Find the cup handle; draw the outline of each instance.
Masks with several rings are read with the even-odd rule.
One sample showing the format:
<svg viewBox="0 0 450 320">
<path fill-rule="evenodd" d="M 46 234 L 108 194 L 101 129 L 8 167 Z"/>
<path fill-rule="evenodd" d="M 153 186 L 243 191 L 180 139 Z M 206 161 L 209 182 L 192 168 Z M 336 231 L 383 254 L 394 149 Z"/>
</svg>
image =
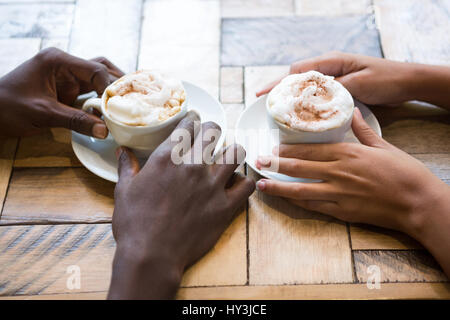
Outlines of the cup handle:
<svg viewBox="0 0 450 320">
<path fill-rule="evenodd" d="M 102 113 L 102 107 L 101 109 L 102 103 L 102 99 L 98 98 L 91 98 L 84 102 L 82 109 L 84 111 L 88 111 L 91 109 L 95 109 L 101 113 Z"/>
</svg>

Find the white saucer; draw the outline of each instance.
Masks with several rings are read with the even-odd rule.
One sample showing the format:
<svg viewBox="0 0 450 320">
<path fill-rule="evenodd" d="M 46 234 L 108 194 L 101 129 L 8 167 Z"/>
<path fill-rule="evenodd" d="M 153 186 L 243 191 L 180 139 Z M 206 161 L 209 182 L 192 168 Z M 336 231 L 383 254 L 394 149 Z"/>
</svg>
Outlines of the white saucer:
<svg viewBox="0 0 450 320">
<path fill-rule="evenodd" d="M 117 172 L 118 164 L 115 155 L 115 150 L 119 147 L 110 135 L 104 140 L 97 139 L 80 134 L 76 132 L 72 132 L 72 146 L 75 154 L 84 166 L 93 173 L 107 180 L 114 182 L 118 182 L 118 176 Z M 217 145 L 217 149 L 222 147 L 226 134 L 227 124 L 225 112 L 220 102 L 204 90 L 188 82 L 182 82 L 186 90 L 189 102 L 188 109 L 194 109 L 200 113 L 202 122 L 212 121 L 218 124 L 222 128 L 222 133 Z"/>
<path fill-rule="evenodd" d="M 262 176 L 266 178 L 282 181 L 293 182 L 318 182 L 310 179 L 295 178 L 279 173 L 262 170 L 258 170 L 255 166 L 255 162 L 258 156 L 263 155 L 271 155 L 273 147 L 279 144 L 277 136 L 270 130 L 266 113 L 266 99 L 267 95 L 261 97 L 244 111 L 241 115 L 237 123 L 235 131 L 235 140 L 245 148 L 246 152 L 246 162 L 251 168 Z M 381 128 L 378 121 L 372 112 L 365 105 L 360 102 L 355 100 L 355 104 L 360 110 L 365 120 L 376 133 L 381 136 Z M 348 142 L 359 143 L 351 129 L 346 134 L 344 142 Z M 250 134 L 257 135 L 257 139 L 251 139 Z"/>
</svg>

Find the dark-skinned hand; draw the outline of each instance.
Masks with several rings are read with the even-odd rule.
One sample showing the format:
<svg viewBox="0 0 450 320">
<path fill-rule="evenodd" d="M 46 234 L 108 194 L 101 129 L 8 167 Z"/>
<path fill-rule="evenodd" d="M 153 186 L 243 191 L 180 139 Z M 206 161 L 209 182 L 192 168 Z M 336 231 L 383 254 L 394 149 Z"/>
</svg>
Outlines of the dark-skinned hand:
<svg viewBox="0 0 450 320">
<path fill-rule="evenodd" d="M 96 91 L 100 96 L 109 84 L 124 73 L 105 58 L 101 57 L 90 60 L 86 60 L 75 57 L 55 48 L 50 48 L 42 51 L 0 79 L 0 135 L 7 136 L 25 136 L 39 133 L 44 129 L 54 127 L 62 127 L 98 138 L 106 138 L 108 131 L 103 121 L 98 117 L 71 106 L 80 94 Z"/>
<path fill-rule="evenodd" d="M 118 149 L 119 167 L 119 180 L 115 192 L 115 207 L 112 224 L 117 247 L 113 264 L 113 272 L 108 298 L 113 299 L 166 299 L 174 297 L 185 269 L 194 263 L 212 248 L 255 188 L 253 181 L 234 172 L 238 165 L 237 156 L 244 153 L 242 146 L 234 145 L 226 149 L 221 156 L 227 159 L 234 159 L 233 164 L 227 162 L 207 164 L 201 161 L 197 164 L 175 164 L 171 159 L 172 150 L 177 143 L 169 138 L 155 150 L 141 169 L 135 156 L 128 148 Z M 208 129 L 218 130 L 218 126 L 211 122 L 202 124 L 202 138 L 199 134 L 188 144 L 191 150 L 212 150 L 216 142 L 206 138 Z M 175 130 L 184 129 L 193 138 L 201 125 L 196 114 L 188 113 Z"/>
</svg>

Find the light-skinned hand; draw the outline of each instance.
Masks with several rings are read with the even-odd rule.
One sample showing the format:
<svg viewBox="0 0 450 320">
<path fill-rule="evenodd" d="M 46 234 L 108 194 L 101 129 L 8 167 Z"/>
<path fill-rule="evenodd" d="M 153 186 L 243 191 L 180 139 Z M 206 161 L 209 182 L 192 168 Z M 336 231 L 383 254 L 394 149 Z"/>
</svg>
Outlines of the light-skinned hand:
<svg viewBox="0 0 450 320">
<path fill-rule="evenodd" d="M 257 182 L 257 188 L 266 194 L 283 197 L 303 208 L 323 213 L 345 221 L 370 224 L 402 231 L 422 242 L 435 256 L 449 275 L 450 273 L 450 240 L 447 235 L 450 228 L 450 187 L 430 172 L 421 162 L 379 137 L 364 120 L 359 110 L 355 109 L 352 127 L 354 133 L 361 143 L 313 144 L 281 145 L 273 151 L 275 155 L 265 155 L 258 158 L 256 165 L 258 169 L 279 168 L 278 172 L 296 177 L 319 179 L 324 181 L 319 183 L 296 183 L 262 179 Z"/>
</svg>

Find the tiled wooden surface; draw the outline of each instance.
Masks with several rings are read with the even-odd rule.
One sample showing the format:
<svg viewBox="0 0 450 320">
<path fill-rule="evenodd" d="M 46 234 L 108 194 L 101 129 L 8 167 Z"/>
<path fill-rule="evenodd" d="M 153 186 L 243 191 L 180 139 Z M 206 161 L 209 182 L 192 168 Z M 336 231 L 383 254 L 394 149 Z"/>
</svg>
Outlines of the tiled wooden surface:
<svg viewBox="0 0 450 320">
<path fill-rule="evenodd" d="M 195 83 L 220 99 L 226 111 L 230 136 L 240 113 L 256 99 L 255 92 L 266 84 L 287 74 L 290 62 L 332 50 L 356 52 L 399 60 L 448 64 L 449 3 L 444 1 L 427 2 L 419 0 L 245 0 L 110 0 L 107 7 L 99 0 L 24 0 L 20 1 L 0 0 L 0 77 L 43 48 L 54 46 L 86 58 L 105 55 L 126 71 L 142 68 L 156 68 L 166 73 Z M 450 286 L 442 272 L 430 255 L 414 240 L 398 232 L 360 225 L 349 225 L 315 213 L 305 212 L 278 199 L 255 192 L 240 215 L 227 230 L 212 251 L 186 272 L 178 298 L 270 298 L 274 299 L 311 298 L 449 298 Z M 0 138 L 0 296 L 19 295 L 28 298 L 104 298 L 107 290 L 115 244 L 111 233 L 110 222 L 113 209 L 113 185 L 95 176 L 82 167 L 71 150 L 69 130 L 53 129 L 40 136 L 17 139 Z M 450 184 L 450 120 L 448 112 L 428 105 L 415 103 L 399 108 L 374 108 L 385 138 L 421 161 L 442 180 Z M 66 287 L 66 267 L 74 264 L 81 266 L 83 288 L 73 291 Z M 365 284 L 370 264 L 381 268 L 381 290 L 368 290 Z M 248 168 L 248 174 L 256 180 L 257 176 Z"/>
</svg>

